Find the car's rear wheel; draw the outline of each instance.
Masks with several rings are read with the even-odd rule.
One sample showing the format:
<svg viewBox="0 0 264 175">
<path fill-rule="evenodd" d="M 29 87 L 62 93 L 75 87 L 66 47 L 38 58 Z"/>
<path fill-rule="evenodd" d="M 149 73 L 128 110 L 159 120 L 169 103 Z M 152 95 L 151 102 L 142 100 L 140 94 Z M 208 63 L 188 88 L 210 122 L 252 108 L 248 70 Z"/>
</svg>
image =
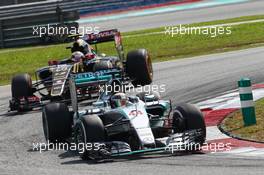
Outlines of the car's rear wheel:
<svg viewBox="0 0 264 175">
<path fill-rule="evenodd" d="M 75 136 L 76 141 L 79 146 L 79 151 L 78 149 L 81 158 L 85 160 L 85 159 L 89 159 L 91 155 L 91 153 L 98 151 L 99 147 L 99 144 L 105 141 L 105 132 L 103 123 L 99 116 L 95 115 L 91 115 L 89 116 L 85 116 L 80 118 L 76 125 Z M 80 147 L 81 145 L 82 143 L 82 147 Z"/>
<path fill-rule="evenodd" d="M 51 103 L 49 104 L 48 104 L 43 108 L 42 115 L 43 129 L 46 140 L 50 142 L 50 143 L 65 142 L 65 140 L 71 136 L 72 132 L 72 117 L 66 105 L 62 103 Z"/>
<path fill-rule="evenodd" d="M 152 83 L 153 75 L 153 73 L 152 62 L 148 52 L 144 49 L 138 49 L 140 50 L 135 50 L 128 53 L 127 56 L 126 67 L 126 71 L 128 75 L 132 80 L 133 85 L 136 86 L 140 85 L 142 86 L 147 85 Z"/>
<path fill-rule="evenodd" d="M 197 137 L 196 136 L 195 143 L 197 143 L 199 147 L 200 146 L 205 142 L 206 136 L 206 127 L 202 112 L 196 107 L 194 105 L 188 104 L 181 104 L 175 108 L 173 115 L 173 129 L 175 133 L 180 133 L 185 131 L 194 130 L 200 131 L 200 135 Z"/>
</svg>

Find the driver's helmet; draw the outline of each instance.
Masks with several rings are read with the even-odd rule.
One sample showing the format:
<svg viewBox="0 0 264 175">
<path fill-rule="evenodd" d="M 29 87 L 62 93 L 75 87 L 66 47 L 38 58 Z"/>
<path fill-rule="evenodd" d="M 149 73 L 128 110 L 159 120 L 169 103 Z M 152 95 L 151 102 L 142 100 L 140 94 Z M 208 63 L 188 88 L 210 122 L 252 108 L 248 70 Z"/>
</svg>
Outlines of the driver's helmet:
<svg viewBox="0 0 264 175">
<path fill-rule="evenodd" d="M 91 53 L 91 48 L 90 46 L 85 40 L 81 39 L 77 39 L 73 44 L 72 50 L 71 48 L 72 53 L 78 51 L 82 52 L 84 55 Z"/>
<path fill-rule="evenodd" d="M 126 106 L 127 102 L 128 102 L 128 98 L 125 93 L 118 93 L 114 94 L 111 98 L 111 106 L 114 108 L 119 107 Z"/>
<path fill-rule="evenodd" d="M 83 53 L 79 51 L 76 51 L 72 53 L 71 60 L 76 63 L 81 61 L 81 60 L 85 58 L 84 54 Z"/>
</svg>

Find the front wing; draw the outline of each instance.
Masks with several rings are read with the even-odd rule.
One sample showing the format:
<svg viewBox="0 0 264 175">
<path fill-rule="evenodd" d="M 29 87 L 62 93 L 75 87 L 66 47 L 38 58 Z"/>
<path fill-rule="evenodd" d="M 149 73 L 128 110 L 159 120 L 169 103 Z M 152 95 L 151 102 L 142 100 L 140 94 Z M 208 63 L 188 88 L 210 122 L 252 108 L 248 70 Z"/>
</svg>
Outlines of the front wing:
<svg viewBox="0 0 264 175">
<path fill-rule="evenodd" d="M 153 153 L 169 153 L 171 154 L 182 151 L 189 151 L 191 152 L 200 150 L 202 146 L 201 144 L 196 142 L 197 137 L 201 137 L 203 132 L 199 129 L 195 130 L 190 130 L 183 133 L 179 133 L 170 135 L 170 136 L 165 138 L 157 139 L 157 141 L 161 143 L 161 145 L 154 148 L 144 148 L 139 150 L 131 151 L 130 147 L 127 143 L 114 141 L 105 143 L 103 148 L 101 149 L 105 149 L 108 154 L 105 156 L 101 156 L 104 157 L 118 157 L 136 155 L 140 154 Z"/>
</svg>

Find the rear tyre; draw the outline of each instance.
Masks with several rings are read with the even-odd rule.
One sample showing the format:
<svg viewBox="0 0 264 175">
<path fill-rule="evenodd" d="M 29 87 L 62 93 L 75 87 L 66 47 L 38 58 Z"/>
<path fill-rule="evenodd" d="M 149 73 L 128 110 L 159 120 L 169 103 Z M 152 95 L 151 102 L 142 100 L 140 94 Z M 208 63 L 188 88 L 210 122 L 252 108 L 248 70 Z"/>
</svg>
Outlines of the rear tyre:
<svg viewBox="0 0 264 175">
<path fill-rule="evenodd" d="M 194 105 L 188 104 L 181 104 L 175 108 L 173 115 L 173 125 L 174 131 L 175 133 L 179 132 L 183 132 L 185 131 L 199 129 L 201 132 L 201 136 L 200 136 L 195 139 L 195 143 L 199 144 L 200 146 L 205 142 L 206 136 L 206 128 L 205 123 L 202 112 L 196 107 Z"/>
<path fill-rule="evenodd" d="M 17 75 L 12 78 L 11 87 L 12 97 L 15 98 L 27 97 L 32 96 L 32 82 L 31 78 L 29 74 L 20 74 L 18 75 Z"/>
<path fill-rule="evenodd" d="M 66 105 L 62 103 L 51 103 L 49 104 L 48 104 L 43 108 L 42 115 L 43 129 L 46 140 L 50 142 L 50 143 L 65 142 L 65 140 L 71 136 L 72 130 L 72 117 Z"/>
<path fill-rule="evenodd" d="M 152 83 L 153 76 L 153 72 L 152 63 L 151 59 L 146 49 L 140 49 L 138 50 L 132 51 L 127 54 L 126 69 L 126 71 L 128 75 L 132 80 L 132 84 L 135 86 L 141 85 L 142 86 L 147 85 Z"/>
<path fill-rule="evenodd" d="M 99 116 L 95 115 L 91 115 L 89 116 L 85 116 L 80 118 L 79 122 L 76 124 L 75 137 L 76 141 L 78 145 L 82 144 L 83 146 L 81 149 L 79 146 L 79 151 L 80 157 L 84 160 L 89 159 L 91 153 L 98 151 L 99 147 L 99 143 L 104 142 L 105 140 L 105 132 L 103 123 Z"/>
</svg>

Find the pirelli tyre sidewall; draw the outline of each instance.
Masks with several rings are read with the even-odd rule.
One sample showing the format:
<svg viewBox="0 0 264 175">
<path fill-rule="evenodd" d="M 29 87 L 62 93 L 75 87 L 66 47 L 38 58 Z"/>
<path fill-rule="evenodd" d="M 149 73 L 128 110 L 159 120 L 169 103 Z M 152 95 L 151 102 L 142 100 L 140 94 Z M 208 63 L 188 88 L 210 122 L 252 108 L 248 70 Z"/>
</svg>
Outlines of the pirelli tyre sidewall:
<svg viewBox="0 0 264 175">
<path fill-rule="evenodd" d="M 42 117 L 43 129 L 46 140 L 50 142 L 50 143 L 54 143 L 65 142 L 67 138 L 71 137 L 72 129 L 72 117 L 67 106 L 63 103 L 52 103 L 45 105 L 42 111 Z"/>
<path fill-rule="evenodd" d="M 205 142 L 206 136 L 206 127 L 202 112 L 195 106 L 191 104 L 179 104 L 175 109 L 173 115 L 173 122 L 174 132 L 179 132 L 179 133 L 190 130 L 199 129 L 202 131 L 202 135 L 196 138 L 195 141 L 195 142 L 200 144 L 201 145 Z"/>
<path fill-rule="evenodd" d="M 148 85 L 152 83 L 153 76 L 153 72 L 152 63 L 150 56 L 147 50 L 145 49 L 137 49 L 139 50 L 130 51 L 127 55 L 126 68 L 126 72 L 128 75 L 132 80 L 133 85 L 135 86 L 142 85 L 140 86 Z"/>
</svg>

